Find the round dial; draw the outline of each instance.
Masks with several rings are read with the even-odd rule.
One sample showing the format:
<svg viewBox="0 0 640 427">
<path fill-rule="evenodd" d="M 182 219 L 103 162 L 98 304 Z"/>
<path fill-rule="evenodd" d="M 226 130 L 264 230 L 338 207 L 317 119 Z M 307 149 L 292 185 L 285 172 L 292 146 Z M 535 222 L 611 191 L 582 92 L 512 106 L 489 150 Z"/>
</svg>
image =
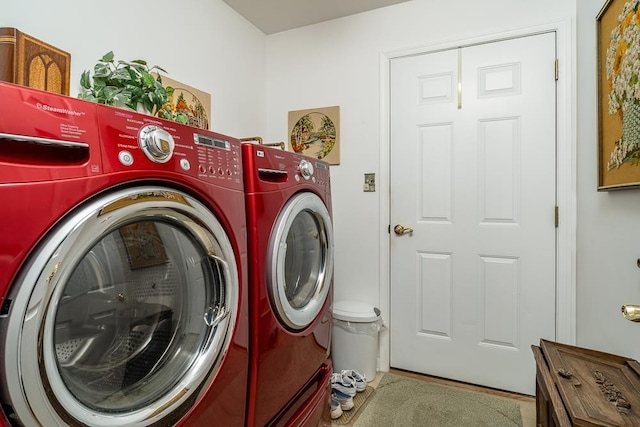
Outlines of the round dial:
<svg viewBox="0 0 640 427">
<path fill-rule="evenodd" d="M 156 163 L 166 163 L 172 156 L 175 144 L 173 137 L 165 130 L 155 125 L 147 125 L 140 130 L 139 135 L 139 144 L 142 150 L 149 159 Z"/>
<path fill-rule="evenodd" d="M 299 165 L 299 169 L 302 176 L 304 178 L 308 180 L 313 174 L 314 171 L 312 163 L 306 160 L 301 160 Z"/>
</svg>

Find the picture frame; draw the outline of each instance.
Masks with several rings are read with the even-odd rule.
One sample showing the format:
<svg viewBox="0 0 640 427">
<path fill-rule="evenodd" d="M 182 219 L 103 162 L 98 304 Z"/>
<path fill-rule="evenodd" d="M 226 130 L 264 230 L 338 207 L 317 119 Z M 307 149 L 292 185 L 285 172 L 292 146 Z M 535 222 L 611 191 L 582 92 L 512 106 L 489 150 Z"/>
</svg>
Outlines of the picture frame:
<svg viewBox="0 0 640 427">
<path fill-rule="evenodd" d="M 640 0 L 607 0 L 596 17 L 597 31 L 597 75 L 598 153 L 598 191 L 605 191 L 636 188 L 640 188 L 640 76 L 637 71 L 640 67 L 640 58 L 629 53 L 640 47 L 635 45 L 640 43 Z"/>
<path fill-rule="evenodd" d="M 133 270 L 167 263 L 169 261 L 161 238 L 154 223 L 152 222 L 139 222 L 130 224 L 120 227 L 119 231 L 125 246 L 131 269 Z"/>
<path fill-rule="evenodd" d="M 211 95 L 201 90 L 178 81 L 163 75 L 161 75 L 162 83 L 165 87 L 170 86 L 175 90 L 169 100 L 169 105 L 172 110 L 179 110 L 188 116 L 188 125 L 202 129 L 209 130 L 211 125 Z"/>
<path fill-rule="evenodd" d="M 340 111 L 339 106 L 326 107 L 307 109 L 303 110 L 289 111 L 288 116 L 288 141 L 292 151 L 326 161 L 331 165 L 338 165 L 340 162 Z"/>
</svg>

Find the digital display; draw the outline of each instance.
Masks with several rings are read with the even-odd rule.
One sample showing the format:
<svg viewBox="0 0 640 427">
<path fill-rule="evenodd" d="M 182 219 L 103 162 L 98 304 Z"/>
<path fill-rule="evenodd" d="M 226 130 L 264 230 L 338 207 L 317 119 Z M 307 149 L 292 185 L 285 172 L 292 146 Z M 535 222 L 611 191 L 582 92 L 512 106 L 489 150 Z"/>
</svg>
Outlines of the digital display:
<svg viewBox="0 0 640 427">
<path fill-rule="evenodd" d="M 324 163 L 315 162 L 315 167 L 318 169 L 329 170 L 328 166 Z"/>
<path fill-rule="evenodd" d="M 207 146 L 221 149 L 230 150 L 230 144 L 228 141 L 207 136 L 199 134 L 194 134 L 194 142 L 199 145 Z"/>
</svg>

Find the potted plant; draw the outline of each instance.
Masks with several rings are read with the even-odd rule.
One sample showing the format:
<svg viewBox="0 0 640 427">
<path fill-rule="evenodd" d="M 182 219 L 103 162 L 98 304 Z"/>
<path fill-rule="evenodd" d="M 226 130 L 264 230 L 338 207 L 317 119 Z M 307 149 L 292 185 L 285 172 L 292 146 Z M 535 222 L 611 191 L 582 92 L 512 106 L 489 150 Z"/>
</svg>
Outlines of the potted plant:
<svg viewBox="0 0 640 427">
<path fill-rule="evenodd" d="M 115 60 L 113 51 L 110 51 L 99 60 L 94 67 L 92 78 L 90 70 L 86 70 L 82 73 L 80 83 L 83 91 L 77 97 L 92 102 L 115 106 L 125 106 L 133 110 L 145 112 L 152 115 L 157 115 L 173 93 L 173 88 L 163 86 L 161 76 L 157 71 L 167 72 L 157 65 L 149 67 L 146 61 L 140 59 L 129 61 Z M 187 117 L 178 112 L 171 112 L 164 109 L 160 117 L 186 124 Z M 156 71 L 155 75 L 151 73 Z"/>
</svg>

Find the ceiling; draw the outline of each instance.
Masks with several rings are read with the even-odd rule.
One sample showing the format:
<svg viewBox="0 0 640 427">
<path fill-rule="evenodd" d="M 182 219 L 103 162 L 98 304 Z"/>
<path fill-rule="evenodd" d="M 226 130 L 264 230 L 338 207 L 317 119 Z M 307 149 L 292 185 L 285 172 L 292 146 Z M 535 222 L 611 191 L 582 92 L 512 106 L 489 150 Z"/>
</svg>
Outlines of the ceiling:
<svg viewBox="0 0 640 427">
<path fill-rule="evenodd" d="M 222 0 L 267 35 L 300 27 L 330 20 L 400 3 L 409 0 Z"/>
</svg>

